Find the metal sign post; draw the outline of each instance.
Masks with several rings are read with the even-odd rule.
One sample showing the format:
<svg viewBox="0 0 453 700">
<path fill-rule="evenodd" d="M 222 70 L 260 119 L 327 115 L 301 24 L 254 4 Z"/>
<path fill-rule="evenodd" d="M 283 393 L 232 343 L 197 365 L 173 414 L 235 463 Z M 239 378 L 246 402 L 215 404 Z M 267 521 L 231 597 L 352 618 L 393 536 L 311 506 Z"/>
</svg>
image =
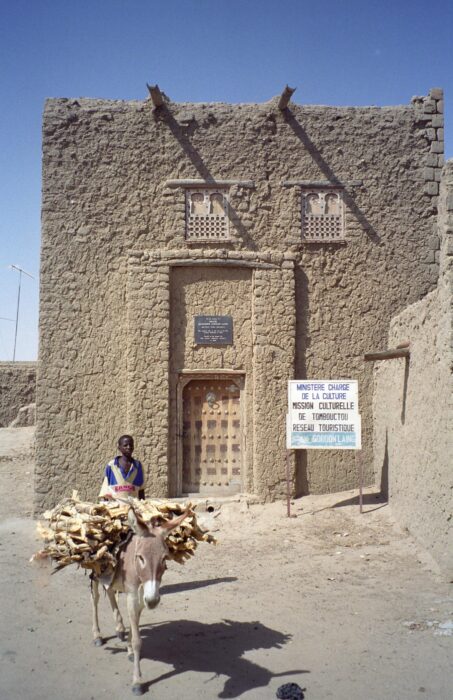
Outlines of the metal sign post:
<svg viewBox="0 0 453 700">
<path fill-rule="evenodd" d="M 21 290 L 21 284 L 22 274 L 24 274 L 32 279 L 36 279 L 33 276 L 18 266 L 12 264 L 9 268 L 19 272 L 19 278 L 18 291 L 16 313 L 15 330 L 14 343 L 13 358 L 13 362 L 15 361 L 16 349 L 17 336 L 19 315 L 19 311 Z"/>
<path fill-rule="evenodd" d="M 356 462 L 359 480 L 359 507 L 360 513 L 363 513 L 363 454 L 361 449 L 356 452 Z"/>
</svg>

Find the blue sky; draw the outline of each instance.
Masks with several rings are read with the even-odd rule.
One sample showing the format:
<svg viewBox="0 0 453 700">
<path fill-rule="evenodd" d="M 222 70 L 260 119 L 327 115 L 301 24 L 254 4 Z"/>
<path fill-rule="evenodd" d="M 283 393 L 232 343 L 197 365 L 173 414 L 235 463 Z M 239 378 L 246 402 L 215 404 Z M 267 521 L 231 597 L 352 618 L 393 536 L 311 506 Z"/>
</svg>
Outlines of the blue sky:
<svg viewBox="0 0 453 700">
<path fill-rule="evenodd" d="M 13 262 L 38 278 L 40 233 L 41 121 L 45 97 L 98 97 L 112 99 L 146 99 L 146 82 L 157 83 L 175 101 L 262 102 L 279 93 L 286 84 L 298 87 L 293 101 L 304 104 L 369 105 L 406 104 L 414 94 L 426 94 L 431 87 L 440 86 L 446 91 L 446 157 L 453 157 L 453 92 L 451 88 L 453 65 L 453 1 L 441 0 L 431 3 L 419 0 L 325 0 L 321 3 L 295 0 L 0 0 L 0 53 L 2 100 L 0 115 L 1 162 L 0 175 L 0 317 L 15 319 L 18 275 L 7 267 Z M 36 359 L 38 343 L 38 281 L 23 277 L 16 359 Z M 0 360 L 12 359 L 15 322 L 0 319 Z"/>
</svg>

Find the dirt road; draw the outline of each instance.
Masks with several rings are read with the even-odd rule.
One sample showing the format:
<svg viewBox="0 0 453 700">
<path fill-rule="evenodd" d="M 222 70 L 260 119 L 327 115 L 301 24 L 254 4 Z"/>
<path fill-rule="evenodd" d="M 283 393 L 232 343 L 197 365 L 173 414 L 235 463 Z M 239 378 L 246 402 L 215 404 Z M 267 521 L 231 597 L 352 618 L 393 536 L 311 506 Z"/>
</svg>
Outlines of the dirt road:
<svg viewBox="0 0 453 700">
<path fill-rule="evenodd" d="M 249 505 L 244 501 L 224 504 L 209 517 L 220 543 L 217 547 L 201 545 L 194 559 L 183 567 L 172 563 L 165 575 L 162 602 L 155 611 L 145 611 L 142 618 L 143 656 L 142 669 L 147 691 L 144 697 L 159 700 L 213 700 L 217 698 L 272 699 L 281 684 L 293 681 L 303 688 L 306 700 L 415 700 L 451 700 L 453 696 L 453 586 L 442 579 L 412 539 L 393 522 L 388 507 L 371 493 L 366 496 L 365 514 L 359 515 L 355 492 L 298 499 L 292 507 L 296 518 L 287 519 L 285 504 Z M 106 646 L 97 649 L 92 645 L 88 578 L 73 566 L 51 577 L 48 569 L 29 565 L 28 559 L 39 546 L 34 535 L 35 523 L 31 518 L 33 429 L 0 429 L 0 583 L 1 589 L 0 700 L 118 700 L 130 697 L 131 669 L 123 644 L 113 636 L 113 623 L 105 599 L 101 609 Z M 13 500 L 8 494 L 17 493 L 21 500 Z"/>
</svg>

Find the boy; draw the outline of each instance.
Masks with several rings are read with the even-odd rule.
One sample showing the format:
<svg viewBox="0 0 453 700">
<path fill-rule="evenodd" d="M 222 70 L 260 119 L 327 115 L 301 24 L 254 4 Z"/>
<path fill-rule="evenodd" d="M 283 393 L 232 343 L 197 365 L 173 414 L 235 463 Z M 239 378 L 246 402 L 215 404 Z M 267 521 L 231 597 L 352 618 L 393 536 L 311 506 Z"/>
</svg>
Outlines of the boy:
<svg viewBox="0 0 453 700">
<path fill-rule="evenodd" d="M 143 482 L 144 484 L 142 464 L 131 457 L 134 449 L 134 442 L 132 437 L 128 435 L 122 435 L 118 441 L 118 449 L 121 454 L 117 456 L 109 462 L 105 469 L 105 474 L 99 497 L 109 499 L 124 496 L 132 496 L 140 499 L 144 499 Z"/>
</svg>

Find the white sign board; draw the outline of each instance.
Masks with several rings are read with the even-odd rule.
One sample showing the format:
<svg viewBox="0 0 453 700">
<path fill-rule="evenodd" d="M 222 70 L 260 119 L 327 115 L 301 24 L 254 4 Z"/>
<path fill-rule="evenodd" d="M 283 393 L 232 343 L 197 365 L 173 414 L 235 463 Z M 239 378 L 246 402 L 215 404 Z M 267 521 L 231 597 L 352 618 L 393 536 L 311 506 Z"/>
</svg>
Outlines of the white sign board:
<svg viewBox="0 0 453 700">
<path fill-rule="evenodd" d="M 358 410 L 358 382 L 354 380 L 296 380 L 288 382 L 287 449 L 361 449 L 361 422 Z"/>
</svg>

